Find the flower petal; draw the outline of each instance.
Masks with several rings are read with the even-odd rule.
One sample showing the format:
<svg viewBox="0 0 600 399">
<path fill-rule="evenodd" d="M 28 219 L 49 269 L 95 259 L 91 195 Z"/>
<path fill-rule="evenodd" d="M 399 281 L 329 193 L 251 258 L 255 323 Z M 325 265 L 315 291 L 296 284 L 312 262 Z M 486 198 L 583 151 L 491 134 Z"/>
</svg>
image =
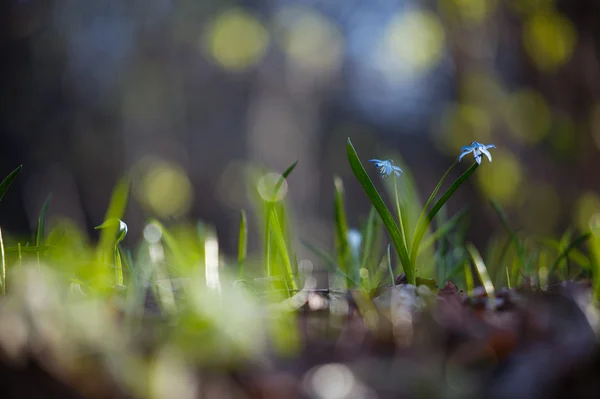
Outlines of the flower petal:
<svg viewBox="0 0 600 399">
<path fill-rule="evenodd" d="M 489 161 L 492 162 L 492 157 L 488 150 L 487 151 L 486 147 L 484 147 L 480 149 L 480 152 L 486 155 Z M 481 155 L 480 156 L 481 158 Z"/>
</svg>

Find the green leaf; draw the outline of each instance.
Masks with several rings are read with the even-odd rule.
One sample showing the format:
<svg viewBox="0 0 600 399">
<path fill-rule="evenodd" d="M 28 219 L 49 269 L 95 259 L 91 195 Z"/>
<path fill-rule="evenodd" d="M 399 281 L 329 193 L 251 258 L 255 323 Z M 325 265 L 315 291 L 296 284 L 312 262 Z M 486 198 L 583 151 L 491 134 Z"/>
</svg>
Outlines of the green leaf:
<svg viewBox="0 0 600 399">
<path fill-rule="evenodd" d="M 113 190 L 108 208 L 104 218 L 104 223 L 99 226 L 103 226 L 107 221 L 115 219 L 118 220 L 122 220 L 125 212 L 129 196 L 130 188 L 130 180 L 128 177 L 122 179 L 118 182 Z M 104 262 L 108 262 L 113 252 L 114 243 L 118 236 L 120 227 L 120 223 L 114 223 L 114 222 L 102 227 L 98 247 L 98 255 Z"/>
<path fill-rule="evenodd" d="M 521 268 L 524 269 L 526 265 L 525 252 L 524 246 L 514 230 L 510 227 L 507 216 L 498 202 L 492 199 L 490 202 L 494 210 L 497 214 L 505 230 L 506 230 L 515 249 Z M 510 276 L 512 285 L 516 284 L 518 276 L 519 268 L 517 267 L 513 267 Z"/>
<path fill-rule="evenodd" d="M 411 285 L 416 283 L 415 268 L 410 262 L 407 249 L 402 238 L 402 234 L 393 217 L 365 170 L 349 138 L 347 144 L 347 155 L 352 170 L 373 205 L 379 214 L 391 238 L 395 248 L 398 254 L 408 281 Z"/>
<path fill-rule="evenodd" d="M 274 239 L 275 246 L 278 252 L 284 263 L 285 268 L 284 275 L 284 281 L 289 281 L 289 287 L 288 296 L 290 296 L 291 292 L 295 292 L 297 289 L 297 285 L 293 276 L 294 274 L 291 261 L 283 232 L 282 233 L 281 227 L 277 213 L 273 209 L 271 216 L 271 222 L 273 226 L 272 234 Z"/>
<path fill-rule="evenodd" d="M 364 268 L 369 270 L 368 263 L 370 258 L 374 251 L 374 246 L 376 241 L 375 236 L 380 227 L 380 220 L 377 216 L 376 208 L 372 207 L 369 214 L 364 235 L 365 239 L 362 250 L 362 255 L 360 263 L 360 269 Z"/>
<path fill-rule="evenodd" d="M 290 175 L 297 165 L 298 161 L 296 161 L 292 164 L 285 170 L 276 184 L 274 192 L 275 198 L 284 180 Z"/>
<path fill-rule="evenodd" d="M 435 204 L 424 219 L 417 223 L 417 227 L 415 231 L 410 258 L 412 263 L 416 263 L 420 243 L 433 219 L 442 207 L 454 193 L 475 171 L 479 165 L 476 162 L 459 177 L 452 184 Z M 446 177 L 454 165 L 453 164 L 439 182 L 427 203 L 429 204 L 441 186 Z M 424 213 L 427 210 L 427 204 L 424 209 Z"/>
<path fill-rule="evenodd" d="M 463 217 L 467 215 L 468 207 L 464 207 L 458 212 L 454 216 L 439 227 L 434 233 L 427 237 L 427 239 L 423 241 L 419 248 L 419 252 L 428 248 L 434 244 L 437 241 L 444 237 L 453 229 L 460 223 Z"/>
<path fill-rule="evenodd" d="M 563 259 L 568 259 L 569 253 L 582 244 L 587 241 L 591 237 L 591 233 L 587 232 L 572 240 L 566 247 L 559 255 L 554 262 L 551 267 L 549 271 L 550 276 L 557 270 L 560 263 Z"/>
<path fill-rule="evenodd" d="M 387 262 L 388 270 L 390 277 L 391 281 L 391 285 L 394 286 L 395 284 L 395 280 L 391 262 L 391 246 L 392 245 L 388 244 L 387 249 Z"/>
<path fill-rule="evenodd" d="M 342 181 L 339 177 L 335 176 L 334 178 L 335 196 L 334 206 L 335 224 L 335 229 L 336 233 L 335 238 L 335 244 L 338 262 L 338 264 L 346 275 L 352 275 L 355 283 L 351 286 L 353 287 L 358 283 L 357 276 L 351 268 L 352 265 L 350 247 L 348 241 L 348 224 L 344 204 L 344 189 Z"/>
<path fill-rule="evenodd" d="M 8 189 L 16 178 L 17 176 L 20 172 L 23 166 L 24 165 L 20 165 L 10 173 L 9 174 L 0 184 L 0 201 L 1 201 Z"/>
<path fill-rule="evenodd" d="M 247 224 L 247 218 L 245 210 L 241 210 L 240 215 L 240 222 L 238 244 L 238 278 L 243 280 L 243 272 L 244 264 L 247 254 L 247 237 L 248 233 Z"/>
<path fill-rule="evenodd" d="M 36 238 L 35 240 L 36 246 L 40 246 L 43 244 L 45 237 L 45 232 L 46 216 L 52 197 L 51 193 L 46 199 L 41 208 L 37 223 L 36 232 Z"/>
<path fill-rule="evenodd" d="M 494 286 L 488 274 L 487 269 L 478 251 L 471 243 L 467 243 L 466 248 L 469 253 L 474 264 L 479 277 L 483 285 L 485 291 L 488 297 L 488 302 L 493 310 L 495 307 L 495 291 Z"/>
</svg>

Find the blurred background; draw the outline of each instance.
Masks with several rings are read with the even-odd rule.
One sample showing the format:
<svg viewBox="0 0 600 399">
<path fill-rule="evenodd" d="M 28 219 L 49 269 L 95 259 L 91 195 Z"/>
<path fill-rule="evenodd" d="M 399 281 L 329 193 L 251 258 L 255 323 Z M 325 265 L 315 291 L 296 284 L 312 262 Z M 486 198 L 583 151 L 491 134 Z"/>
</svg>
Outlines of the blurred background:
<svg viewBox="0 0 600 399">
<path fill-rule="evenodd" d="M 280 172 L 297 159 L 299 163 L 289 180 L 287 193 L 296 218 L 297 236 L 323 243 L 333 242 L 333 175 L 338 174 L 345 182 L 350 222 L 356 226 L 367 216 L 370 204 L 347 164 L 345 141 L 350 137 L 363 161 L 392 154 L 413 173 L 422 197 L 426 197 L 463 147 L 473 141 L 496 144 L 491 165 L 486 162 L 448 204 L 450 213 L 467 204 L 474 204 L 470 237 L 478 245 L 500 225 L 486 201 L 492 197 L 505 206 L 515 227 L 534 234 L 558 234 L 571 224 L 585 229 L 590 216 L 600 210 L 600 3 L 595 0 L 372 0 L 230 1 L 208 0 L 0 0 L 0 173 L 3 177 L 21 163 L 25 167 L 0 207 L 0 224 L 10 232 L 30 235 L 45 197 L 54 194 L 48 217 L 66 216 L 93 236 L 93 227 L 101 223 L 114 185 L 127 172 L 135 173 L 134 198 L 127 209 L 128 242 L 138 242 L 145 217 L 151 213 L 165 219 L 201 219 L 215 226 L 224 251 L 235 252 L 240 208 L 249 208 L 245 182 L 245 164 L 259 164 Z M 454 169 L 456 177 L 472 163 L 471 157 Z M 254 236 L 249 247 L 259 246 Z"/>
</svg>

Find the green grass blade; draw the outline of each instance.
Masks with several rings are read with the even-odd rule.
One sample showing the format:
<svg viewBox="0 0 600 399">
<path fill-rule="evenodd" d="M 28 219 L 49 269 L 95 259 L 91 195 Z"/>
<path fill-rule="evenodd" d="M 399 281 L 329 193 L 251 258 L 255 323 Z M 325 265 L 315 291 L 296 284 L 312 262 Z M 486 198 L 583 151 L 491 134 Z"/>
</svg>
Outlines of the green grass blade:
<svg viewBox="0 0 600 399">
<path fill-rule="evenodd" d="M 596 303 L 600 302 L 600 218 L 596 215 L 590 222 L 590 228 L 591 236 L 590 247 L 592 266 L 593 264 L 592 272 L 593 290 L 594 300 Z"/>
<path fill-rule="evenodd" d="M 458 162 L 454 162 L 450 167 L 445 173 L 436 186 L 427 201 L 419 217 L 413 236 L 412 246 L 413 250 L 410 252 L 418 251 L 418 248 L 415 249 L 415 238 L 417 237 L 417 233 L 420 230 L 430 204 L 433 200 L 437 194 L 443 183 L 449 174 L 456 164 Z"/>
<path fill-rule="evenodd" d="M 387 249 L 387 262 L 388 270 L 390 277 L 392 286 L 396 285 L 395 284 L 395 280 L 393 271 L 392 267 L 391 258 L 391 246 L 392 245 L 388 244 Z"/>
<path fill-rule="evenodd" d="M 247 216 L 245 210 L 241 210 L 240 215 L 240 222 L 238 244 L 238 278 L 243 280 L 243 274 L 244 264 L 247 254 L 247 238 L 248 234 L 247 223 Z"/>
<path fill-rule="evenodd" d="M 109 205 L 103 222 L 113 219 L 122 220 L 125 212 L 129 197 L 131 183 L 128 177 L 118 181 L 112 193 Z M 111 224 L 101 229 L 98 248 L 98 255 L 104 262 L 108 262 L 113 255 L 113 246 L 119 230 L 119 223 Z"/>
<path fill-rule="evenodd" d="M 373 247 L 375 243 L 375 236 L 376 232 L 379 228 L 380 219 L 377 217 L 377 213 L 376 209 L 372 207 L 369 214 L 364 235 L 365 239 L 362 250 L 362 254 L 360 264 L 360 269 L 364 268 L 369 270 L 368 263 L 374 249 Z"/>
<path fill-rule="evenodd" d="M 395 248 L 398 254 L 408 281 L 411 285 L 416 283 L 415 268 L 410 262 L 408 254 L 408 250 L 404 244 L 400 230 L 386 205 L 365 170 L 349 138 L 347 144 L 347 155 L 352 170 L 373 205 L 379 214 L 391 238 Z"/>
<path fill-rule="evenodd" d="M 493 310 L 495 307 L 495 291 L 494 286 L 490 277 L 488 273 L 487 269 L 479 252 L 471 243 L 467 243 L 466 248 L 469 253 L 474 264 L 478 275 L 483 285 L 485 291 L 488 297 L 488 304 Z"/>
<path fill-rule="evenodd" d="M 452 230 L 462 221 L 463 217 L 467 215 L 468 207 L 464 207 L 456 214 L 450 219 L 443 224 L 432 234 L 425 239 L 420 245 L 419 252 L 428 248 L 434 244 L 437 241 L 444 237 Z"/>
<path fill-rule="evenodd" d="M 286 245 L 285 239 L 279 220 L 277 213 L 273 209 L 271 216 L 271 222 L 273 226 L 272 234 L 274 239 L 274 243 L 279 255 L 282 259 L 285 268 L 284 275 L 284 281 L 288 281 L 291 292 L 287 292 L 290 297 L 291 293 L 297 291 L 297 285 L 294 278 L 293 279 L 294 273 L 292 267 L 291 258 L 290 258 L 288 249 Z"/>
<path fill-rule="evenodd" d="M 282 174 L 275 186 L 274 193 L 275 198 L 280 188 L 284 181 L 293 171 L 297 165 L 298 161 L 296 161 L 288 167 Z"/>
<path fill-rule="evenodd" d="M 516 233 L 509 224 L 507 216 L 498 202 L 494 200 L 490 200 L 491 205 L 498 216 L 504 228 L 507 232 L 514 247 L 518 257 L 521 268 L 525 268 L 526 263 L 525 256 L 525 250 L 523 245 L 521 241 Z M 519 273 L 518 267 L 512 269 L 510 277 L 511 277 L 511 283 L 516 284 L 516 280 L 518 277 L 518 271 Z"/>
<path fill-rule="evenodd" d="M 51 193 L 46 199 L 42 206 L 38 219 L 37 223 L 35 240 L 36 246 L 40 246 L 44 243 L 45 235 L 46 216 L 52 197 Z"/>
<path fill-rule="evenodd" d="M 357 284 L 356 276 L 351 269 L 351 256 L 350 247 L 348 241 L 348 224 L 344 204 L 344 189 L 342 181 L 339 177 L 335 176 L 334 181 L 335 192 L 334 209 L 335 231 L 336 231 L 335 238 L 336 256 L 337 254 L 338 264 L 346 275 L 351 275 Z"/>
<path fill-rule="evenodd" d="M 549 271 L 549 277 L 558 269 L 559 265 L 563 259 L 567 259 L 570 252 L 584 243 L 592 237 L 591 233 L 587 232 L 572 240 L 564 249 L 559 255 L 553 263 Z"/>
<path fill-rule="evenodd" d="M 476 162 L 459 177 L 452 184 L 435 204 L 422 222 L 415 231 L 410 258 L 412 263 L 416 262 L 419 247 L 422 239 L 433 219 L 442 207 L 454 193 L 475 171 L 479 165 Z"/>
<path fill-rule="evenodd" d="M 20 165 L 10 173 L 9 174 L 0 184 L 0 201 L 1 201 L 8 189 L 16 178 L 20 172 L 23 166 L 24 165 Z"/>
</svg>

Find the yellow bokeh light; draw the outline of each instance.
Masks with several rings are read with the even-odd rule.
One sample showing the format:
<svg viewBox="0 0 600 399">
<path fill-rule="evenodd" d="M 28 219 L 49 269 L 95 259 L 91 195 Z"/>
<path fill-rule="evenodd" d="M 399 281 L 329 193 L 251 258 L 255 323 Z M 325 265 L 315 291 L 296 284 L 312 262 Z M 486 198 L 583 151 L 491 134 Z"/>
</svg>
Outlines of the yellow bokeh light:
<svg viewBox="0 0 600 399">
<path fill-rule="evenodd" d="M 304 68 L 320 71 L 329 71 L 337 69 L 340 65 L 343 53 L 343 37 L 335 25 L 327 18 L 321 14 L 310 9 L 297 6 L 284 7 L 276 16 L 275 25 L 281 34 L 277 35 L 281 46 L 294 63 Z"/>
<path fill-rule="evenodd" d="M 508 205 L 513 203 L 517 198 L 517 196 L 520 192 L 520 186 L 523 176 L 523 171 L 519 162 L 513 154 L 507 151 L 493 149 L 491 151 L 493 158 L 493 163 L 488 165 L 487 158 L 484 158 L 476 174 L 478 183 L 484 195 L 489 198 L 494 199 L 503 205 Z"/>
<path fill-rule="evenodd" d="M 263 55 L 269 42 L 268 30 L 253 16 L 249 13 L 240 9 L 229 9 L 217 17 L 211 25 L 206 40 L 207 49 L 216 62 L 226 69 L 237 71 L 244 70 L 258 63 Z"/>
<path fill-rule="evenodd" d="M 506 2 L 509 7 L 514 11 L 522 15 L 529 15 L 535 12 L 539 12 L 545 10 L 552 9 L 554 6 L 554 0 L 529 0 L 525 1 L 521 0 L 507 0 Z"/>
<path fill-rule="evenodd" d="M 542 96 L 538 93 L 532 90 L 525 89 L 512 94 L 507 99 L 504 110 L 506 122 L 512 135 L 521 142 L 525 144 L 535 144 L 542 140 L 548 134 L 551 124 L 551 114 L 548 105 Z"/>
<path fill-rule="evenodd" d="M 553 71 L 568 61 L 573 53 L 576 42 L 576 33 L 571 21 L 567 18 L 554 11 L 548 10 L 536 12 L 527 20 L 523 29 L 523 39 L 526 51 L 540 70 L 545 71 Z"/>
<path fill-rule="evenodd" d="M 483 22 L 495 9 L 496 5 L 496 1 L 492 0 L 480 1 L 482 0 L 439 0 L 439 9 L 451 16 L 459 18 L 463 23 L 470 24 L 475 24 Z"/>
<path fill-rule="evenodd" d="M 445 33 L 439 18 L 431 12 L 416 10 L 401 13 L 393 17 L 387 28 L 384 39 L 378 53 L 381 68 L 393 78 L 395 74 L 399 78 L 407 75 L 412 76 L 426 73 L 439 63 L 441 58 L 445 42 Z"/>
<path fill-rule="evenodd" d="M 482 107 L 491 112 L 494 112 L 506 97 L 506 94 L 498 79 L 484 73 L 470 73 L 465 76 L 460 88 L 460 97 L 463 102 L 477 104 Z"/>
<path fill-rule="evenodd" d="M 473 141 L 478 141 L 484 143 L 490 142 L 491 136 L 491 123 L 489 115 L 483 108 L 474 105 L 460 104 L 448 106 L 444 111 L 440 119 L 441 135 L 441 140 L 435 140 L 443 145 L 439 149 L 449 154 L 458 154 L 461 147 L 467 145 Z"/>
<path fill-rule="evenodd" d="M 519 197 L 522 202 L 518 209 L 518 213 L 520 217 L 521 223 L 527 231 L 539 234 L 552 234 L 557 225 L 560 214 L 560 207 L 561 203 L 560 198 L 556 190 L 552 185 L 541 182 L 526 184 L 521 191 Z"/>
<path fill-rule="evenodd" d="M 138 187 L 136 193 L 141 203 L 148 207 L 156 215 L 162 217 L 175 217 L 183 215 L 188 211 L 191 205 L 193 194 L 191 184 L 184 170 L 178 165 L 161 160 L 150 163 L 142 178 Z"/>
<path fill-rule="evenodd" d="M 582 231 L 587 231 L 590 227 L 590 222 L 594 216 L 600 212 L 600 196 L 592 191 L 587 191 L 583 193 L 578 199 L 575 206 L 575 222 L 577 227 Z"/>
</svg>

